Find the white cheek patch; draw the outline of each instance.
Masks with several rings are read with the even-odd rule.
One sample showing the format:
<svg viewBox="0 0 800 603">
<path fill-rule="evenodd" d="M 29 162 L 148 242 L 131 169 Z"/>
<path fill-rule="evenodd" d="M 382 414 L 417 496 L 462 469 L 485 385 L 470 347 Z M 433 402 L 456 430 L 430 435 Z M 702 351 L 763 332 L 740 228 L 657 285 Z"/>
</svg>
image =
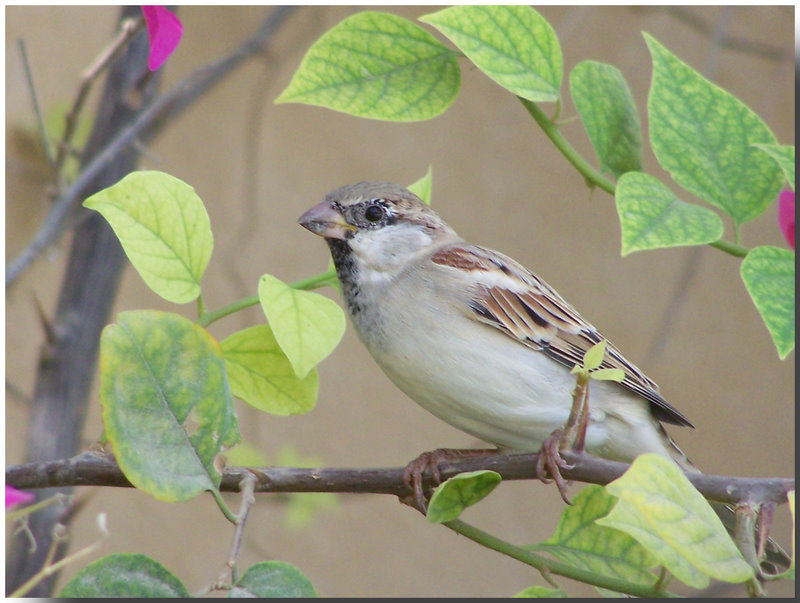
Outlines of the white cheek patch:
<svg viewBox="0 0 800 603">
<path fill-rule="evenodd" d="M 359 259 L 360 266 L 364 277 L 379 280 L 384 280 L 392 278 L 419 252 L 427 248 L 432 242 L 431 236 L 423 229 L 407 223 L 399 223 L 372 231 L 360 231 L 350 241 L 350 246 L 353 252 Z"/>
</svg>

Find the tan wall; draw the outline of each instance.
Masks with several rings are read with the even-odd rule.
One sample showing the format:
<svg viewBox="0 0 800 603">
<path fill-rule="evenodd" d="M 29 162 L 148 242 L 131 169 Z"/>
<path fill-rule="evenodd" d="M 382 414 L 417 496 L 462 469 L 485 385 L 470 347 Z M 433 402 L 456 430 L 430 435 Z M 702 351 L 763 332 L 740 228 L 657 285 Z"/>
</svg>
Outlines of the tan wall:
<svg viewBox="0 0 800 603">
<path fill-rule="evenodd" d="M 386 179 L 407 185 L 433 166 L 435 208 L 467 239 L 501 250 L 541 274 L 660 385 L 665 396 L 694 422 L 696 430 L 670 429 L 680 446 L 706 472 L 747 476 L 794 476 L 794 355 L 782 363 L 740 281 L 737 260 L 710 248 L 644 252 L 620 259 L 618 222 L 611 197 L 598 190 L 590 197 L 582 179 L 548 141 L 516 99 L 465 63 L 460 96 L 446 113 L 430 122 L 402 125 L 357 119 L 312 106 L 272 104 L 314 39 L 356 9 L 345 7 L 309 7 L 297 12 L 276 39 L 265 62 L 252 61 L 181 118 L 151 147 L 142 167 L 167 171 L 191 183 L 208 206 L 217 245 L 203 284 L 205 301 L 212 309 L 254 292 L 258 277 L 267 271 L 289 282 L 312 275 L 328 266 L 326 247 L 296 224 L 297 216 L 336 186 L 364 179 Z M 251 516 L 242 557 L 243 567 L 261 559 L 282 559 L 296 564 L 326 596 L 508 596 L 542 580 L 535 571 L 431 525 L 389 496 L 348 496 L 304 530 L 294 531 L 283 522 L 283 511 L 264 495 Z M 783 60 L 768 60 L 751 52 L 719 47 L 672 11 L 652 8 L 546 6 L 540 9 L 559 34 L 567 70 L 584 58 L 610 62 L 624 71 L 643 117 L 652 64 L 640 31 L 646 31 L 761 114 L 783 144 L 794 144 L 793 8 L 691 8 L 689 12 L 726 35 L 782 49 Z M 418 408 L 383 376 L 349 328 L 341 345 L 320 367 L 321 391 L 317 408 L 309 415 L 287 418 L 266 416 L 239 405 L 243 436 L 273 458 L 284 445 L 336 467 L 400 466 L 428 448 L 470 446 L 476 442 Z M 134 491 L 82 490 L 90 500 L 73 526 L 75 548 L 95 540 L 94 516 L 105 510 L 112 534 L 98 555 L 131 550 L 154 556 L 195 591 L 215 578 L 226 557 L 232 531 L 208 495 L 184 504 L 165 504 Z M 17 37 L 25 39 L 41 103 L 47 110 L 73 99 L 81 72 L 107 40 L 116 20 L 117 8 L 7 7 L 6 56 L 7 130 L 34 126 L 17 50 Z M 49 312 L 54 308 L 68 242 L 67 237 L 29 271 L 6 297 L 6 370 L 9 383 L 31 396 L 38 349 L 43 339 L 32 299 L 38 298 Z M 466 519 L 519 543 L 541 542 L 551 534 L 563 504 L 554 488 L 528 482 L 504 484 L 494 496 L 466 514 Z M 268 8 L 182 7 L 185 39 L 167 66 L 163 90 L 234 44 L 263 18 Z M 16 142 L 7 146 L 6 255 L 11 258 L 29 239 L 48 208 L 42 190 L 46 173 Z M 7 389 L 6 464 L 22 461 L 27 420 L 25 402 Z M 133 270 L 126 270 L 116 309 L 174 308 L 150 293 Z M 772 208 L 745 228 L 743 245 L 783 244 Z M 261 319 L 253 310 L 211 326 L 218 338 Z M 594 159 L 578 120 L 562 129 L 580 151 Z M 101 431 L 96 393 L 83 437 L 88 446 Z M 787 511 L 779 511 L 777 538 L 789 545 Z M 410 18 L 435 10 L 427 6 L 388 9 Z M 661 176 L 651 153 L 646 154 L 646 169 Z M 792 594 L 791 585 L 778 585 L 771 594 Z M 595 591 L 569 584 L 571 595 Z M 177 310 L 194 317 L 192 304 Z M 569 102 L 562 115 L 575 115 Z"/>
</svg>

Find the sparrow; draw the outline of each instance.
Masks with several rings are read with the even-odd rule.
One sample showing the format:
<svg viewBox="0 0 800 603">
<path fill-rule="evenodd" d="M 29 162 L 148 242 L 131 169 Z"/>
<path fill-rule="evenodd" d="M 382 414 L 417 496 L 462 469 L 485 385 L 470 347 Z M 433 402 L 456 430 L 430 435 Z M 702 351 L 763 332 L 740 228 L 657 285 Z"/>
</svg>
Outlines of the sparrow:
<svg viewBox="0 0 800 603">
<path fill-rule="evenodd" d="M 537 452 L 548 448 L 549 438 L 563 427 L 570 416 L 576 379 L 570 369 L 582 363 L 586 350 L 606 339 L 606 352 L 600 368 L 622 369 L 624 377 L 621 381 L 592 381 L 583 437 L 584 452 L 600 457 L 629 463 L 642 453 L 655 453 L 672 459 L 685 471 L 698 472 L 667 434 L 662 423 L 693 427 L 687 418 L 665 400 L 655 382 L 650 379 L 540 277 L 504 254 L 463 240 L 439 215 L 408 189 L 386 182 L 362 182 L 336 189 L 298 219 L 301 226 L 324 238 L 330 250 L 346 308 L 357 334 L 385 374 L 406 395 L 445 422 L 506 452 Z M 547 469 L 558 470 L 558 461 Z"/>
</svg>

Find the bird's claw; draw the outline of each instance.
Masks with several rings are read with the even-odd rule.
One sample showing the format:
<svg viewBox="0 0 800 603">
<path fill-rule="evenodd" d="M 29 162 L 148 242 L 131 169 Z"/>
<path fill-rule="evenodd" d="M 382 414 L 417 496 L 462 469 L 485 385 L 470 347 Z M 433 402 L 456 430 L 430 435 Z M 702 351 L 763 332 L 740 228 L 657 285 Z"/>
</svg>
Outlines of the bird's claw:
<svg viewBox="0 0 800 603">
<path fill-rule="evenodd" d="M 561 455 L 560 450 L 562 445 L 564 434 L 563 429 L 557 429 L 544 441 L 537 460 L 536 469 L 537 477 L 544 483 L 549 483 L 554 480 L 559 493 L 566 504 L 573 505 L 566 493 L 568 482 L 561 476 L 561 469 L 573 469 L 574 465 L 567 463 Z M 548 479 L 548 475 L 553 479 Z"/>
</svg>

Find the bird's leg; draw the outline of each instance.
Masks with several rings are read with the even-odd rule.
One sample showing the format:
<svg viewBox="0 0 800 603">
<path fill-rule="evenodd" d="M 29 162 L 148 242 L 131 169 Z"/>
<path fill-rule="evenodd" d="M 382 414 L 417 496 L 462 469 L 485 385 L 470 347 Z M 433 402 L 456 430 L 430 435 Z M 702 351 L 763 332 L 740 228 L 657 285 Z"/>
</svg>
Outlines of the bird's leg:
<svg viewBox="0 0 800 603">
<path fill-rule="evenodd" d="M 567 483 L 561 475 L 560 469 L 571 469 L 573 465 L 568 464 L 561 455 L 561 451 L 567 450 L 584 451 L 588 418 L 589 379 L 588 374 L 578 373 L 577 384 L 572 393 L 573 397 L 573 402 L 569 417 L 564 427 L 557 429 L 543 442 L 537 462 L 536 471 L 537 475 L 542 482 L 549 484 L 550 480 L 545 476 L 550 475 L 555 483 L 563 500 L 568 504 L 572 504 L 566 493 Z"/>
<path fill-rule="evenodd" d="M 426 511 L 426 499 L 423 492 L 422 475 L 426 469 L 430 469 L 433 480 L 437 485 L 442 482 L 438 464 L 443 461 L 454 460 L 462 458 L 486 456 L 500 454 L 498 449 L 453 449 L 441 448 L 433 451 L 424 452 L 406 466 L 403 472 L 403 481 L 408 488 L 413 490 L 416 506 L 424 515 Z"/>
</svg>

